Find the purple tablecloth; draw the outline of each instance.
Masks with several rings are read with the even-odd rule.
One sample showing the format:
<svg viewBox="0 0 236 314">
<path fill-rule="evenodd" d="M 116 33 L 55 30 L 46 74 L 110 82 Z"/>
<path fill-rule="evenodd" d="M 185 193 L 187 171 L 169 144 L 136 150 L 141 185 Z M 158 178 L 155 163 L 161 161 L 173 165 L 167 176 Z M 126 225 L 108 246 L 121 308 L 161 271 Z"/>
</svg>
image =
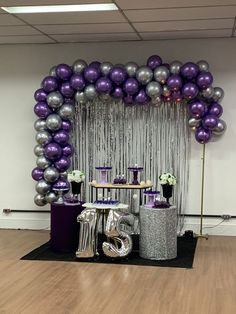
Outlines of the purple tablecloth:
<svg viewBox="0 0 236 314">
<path fill-rule="evenodd" d="M 51 204 L 51 235 L 50 242 L 52 250 L 60 252 L 74 252 L 78 249 L 79 231 L 79 223 L 77 223 L 77 217 L 81 212 L 84 208 L 82 207 L 82 203 L 78 204 Z"/>
</svg>

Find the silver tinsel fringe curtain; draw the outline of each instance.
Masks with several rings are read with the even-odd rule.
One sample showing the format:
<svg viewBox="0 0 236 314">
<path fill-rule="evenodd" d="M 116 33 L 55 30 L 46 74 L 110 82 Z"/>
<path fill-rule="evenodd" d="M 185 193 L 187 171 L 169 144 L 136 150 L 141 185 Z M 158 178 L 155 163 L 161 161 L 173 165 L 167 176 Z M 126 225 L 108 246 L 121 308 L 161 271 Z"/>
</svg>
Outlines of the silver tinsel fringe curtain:
<svg viewBox="0 0 236 314">
<path fill-rule="evenodd" d="M 161 190 L 158 177 L 164 172 L 172 172 L 177 178 L 177 184 L 174 188 L 174 195 L 172 202 L 177 205 L 179 217 L 179 227 L 181 227 L 183 221 L 180 214 L 184 214 L 187 195 L 189 167 L 189 128 L 187 122 L 187 106 L 183 103 L 163 103 L 158 108 L 150 105 L 126 107 L 122 102 L 118 103 L 114 101 L 108 102 L 103 102 L 98 100 L 84 105 L 78 104 L 77 107 L 73 133 L 76 152 L 73 162 L 73 168 L 82 170 L 86 173 L 85 192 L 86 200 L 89 201 L 89 192 L 88 183 L 93 180 L 99 180 L 99 174 L 95 167 L 98 166 L 112 166 L 112 170 L 110 174 L 110 181 L 111 183 L 117 174 L 124 174 L 130 183 L 132 177 L 127 168 L 136 164 L 144 167 L 140 181 L 152 180 L 154 189 Z M 128 199 L 131 203 L 135 201 L 130 191 L 113 191 L 113 197 L 119 197 L 120 202 Z"/>
</svg>

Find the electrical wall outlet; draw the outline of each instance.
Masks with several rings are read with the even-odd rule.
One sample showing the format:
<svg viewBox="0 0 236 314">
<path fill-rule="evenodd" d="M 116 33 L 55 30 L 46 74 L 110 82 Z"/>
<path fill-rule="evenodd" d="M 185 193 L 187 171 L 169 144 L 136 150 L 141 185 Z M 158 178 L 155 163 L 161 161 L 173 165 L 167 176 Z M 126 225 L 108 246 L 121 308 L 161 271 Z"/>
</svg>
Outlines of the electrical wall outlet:
<svg viewBox="0 0 236 314">
<path fill-rule="evenodd" d="M 11 212 L 11 209 L 7 208 L 8 209 L 3 209 L 3 213 L 8 214 Z"/>
<path fill-rule="evenodd" d="M 224 214 L 220 216 L 223 218 L 221 219 L 226 220 L 230 220 L 231 219 L 231 215 L 227 214 Z"/>
</svg>

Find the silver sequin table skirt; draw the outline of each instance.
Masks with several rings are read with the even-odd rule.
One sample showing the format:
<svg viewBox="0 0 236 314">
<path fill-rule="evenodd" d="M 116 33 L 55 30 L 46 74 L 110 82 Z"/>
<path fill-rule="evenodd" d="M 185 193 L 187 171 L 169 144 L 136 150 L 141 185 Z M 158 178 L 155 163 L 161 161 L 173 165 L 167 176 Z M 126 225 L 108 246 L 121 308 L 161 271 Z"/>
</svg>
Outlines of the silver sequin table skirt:
<svg viewBox="0 0 236 314">
<path fill-rule="evenodd" d="M 171 206 L 170 208 L 150 208 L 143 206 L 140 209 L 140 236 L 139 251 L 140 257 L 147 259 L 156 260 L 163 260 L 172 259 L 177 256 L 177 210 L 175 206 Z"/>
</svg>

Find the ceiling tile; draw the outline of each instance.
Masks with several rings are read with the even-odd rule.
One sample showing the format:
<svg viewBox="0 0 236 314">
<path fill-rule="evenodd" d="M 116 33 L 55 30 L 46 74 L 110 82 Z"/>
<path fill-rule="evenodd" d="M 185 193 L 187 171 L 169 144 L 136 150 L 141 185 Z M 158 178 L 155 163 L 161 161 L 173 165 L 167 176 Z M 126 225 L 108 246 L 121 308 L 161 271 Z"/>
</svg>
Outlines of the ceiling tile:
<svg viewBox="0 0 236 314">
<path fill-rule="evenodd" d="M 205 38 L 212 37 L 230 37 L 231 35 L 231 30 L 199 30 L 195 31 L 181 31 L 161 32 L 154 32 L 140 33 L 141 37 L 145 40 L 151 40 L 166 39 L 170 39 L 191 38 L 202 38 L 207 37 Z"/>
<path fill-rule="evenodd" d="M 24 23 L 15 17 L 9 14 L 0 14 L 0 26 L 18 25 L 24 25 Z"/>
<path fill-rule="evenodd" d="M 227 6 L 223 7 L 215 7 L 187 8 L 165 9 L 159 9 L 137 10 L 128 10 L 124 11 L 125 15 L 127 16 L 130 21 L 134 22 L 151 21 L 174 20 L 188 20 L 193 19 L 226 18 L 234 18 L 236 15 L 236 6 Z"/>
<path fill-rule="evenodd" d="M 118 11 L 109 11 L 103 12 L 89 12 L 67 13 L 56 13 L 34 14 L 20 14 L 19 17 L 28 23 L 35 25 L 40 24 L 68 24 L 91 23 L 95 23 L 118 22 L 126 22 L 126 20 L 122 14 Z"/>
<path fill-rule="evenodd" d="M 127 23 L 114 23 L 112 24 L 86 24 L 58 25 L 40 25 L 42 26 L 37 25 L 37 28 L 43 32 L 49 34 L 68 34 L 89 33 L 116 33 L 129 32 L 133 32 L 133 30 L 131 26 Z"/>
<path fill-rule="evenodd" d="M 77 34 L 71 35 L 52 35 L 51 37 L 58 41 L 59 42 L 88 42 L 113 41 L 120 41 L 139 40 L 139 38 L 136 33 L 115 33 L 113 34 L 81 34 L 75 35 Z"/>
<path fill-rule="evenodd" d="M 230 5 L 236 5 L 235 0 L 223 0 L 225 1 L 219 0 L 177 0 L 179 1 L 173 0 L 144 0 L 146 1 L 140 0 L 116 0 L 117 5 L 118 5 L 123 9 L 132 9 L 163 8 L 171 8 L 182 7 L 203 6 L 212 6 L 219 5 L 223 6 Z"/>
<path fill-rule="evenodd" d="M 68 1 L 64 0 L 20 0 L 22 1 L 16 0 L 0 0 L 0 6 L 20 6 L 24 5 L 28 6 L 33 5 L 50 5 L 69 4 L 78 4 L 97 3 L 103 3 L 112 2 L 112 0 L 69 0 Z"/>
<path fill-rule="evenodd" d="M 160 31 L 191 30 L 212 29 L 232 28 L 234 23 L 234 19 L 218 19 L 216 20 L 201 20 L 179 21 L 173 21 L 149 22 L 137 23 L 133 23 L 134 27 L 136 28 L 138 32 L 149 32 L 156 31 L 156 32 Z"/>
<path fill-rule="evenodd" d="M 34 36 L 0 36 L 0 44 L 15 44 L 32 43 L 53 43 L 54 41 L 46 36 L 40 35 L 36 35 Z"/>
<path fill-rule="evenodd" d="M 25 35 L 32 35 L 36 34 L 41 35 L 41 33 L 33 28 L 29 26 L 1 26 L 0 29 L 0 36 Z"/>
</svg>

